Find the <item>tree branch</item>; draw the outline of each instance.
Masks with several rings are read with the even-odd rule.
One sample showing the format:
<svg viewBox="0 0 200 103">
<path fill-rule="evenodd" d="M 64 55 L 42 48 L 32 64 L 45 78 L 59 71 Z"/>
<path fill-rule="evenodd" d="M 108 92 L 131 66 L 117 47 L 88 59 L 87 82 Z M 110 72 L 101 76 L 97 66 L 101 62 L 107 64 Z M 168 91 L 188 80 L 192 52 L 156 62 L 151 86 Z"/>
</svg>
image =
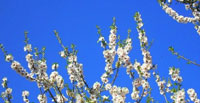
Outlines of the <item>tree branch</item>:
<svg viewBox="0 0 200 103">
<path fill-rule="evenodd" d="M 49 93 L 51 97 L 54 101 L 56 103 L 58 103 L 49 89 L 46 90 L 49 92 Z"/>
</svg>

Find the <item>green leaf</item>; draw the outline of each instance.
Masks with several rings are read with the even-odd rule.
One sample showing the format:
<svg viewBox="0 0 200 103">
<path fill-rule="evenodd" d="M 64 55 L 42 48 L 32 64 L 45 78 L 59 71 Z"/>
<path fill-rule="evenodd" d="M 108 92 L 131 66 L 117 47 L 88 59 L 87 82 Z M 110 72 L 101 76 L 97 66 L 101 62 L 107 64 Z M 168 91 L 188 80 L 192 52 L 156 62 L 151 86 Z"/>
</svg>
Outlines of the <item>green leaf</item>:
<svg viewBox="0 0 200 103">
<path fill-rule="evenodd" d="M 171 92 L 176 93 L 177 92 L 176 88 L 172 88 L 171 91 Z"/>
<path fill-rule="evenodd" d="M 168 49 L 169 51 L 174 52 L 174 49 L 171 45 Z"/>
<path fill-rule="evenodd" d="M 75 47 L 75 45 L 73 44 L 71 44 L 71 48 L 74 49 Z"/>
<path fill-rule="evenodd" d="M 152 100 L 153 99 L 149 96 L 148 95 L 146 102 L 146 103 L 150 103 Z"/>
</svg>

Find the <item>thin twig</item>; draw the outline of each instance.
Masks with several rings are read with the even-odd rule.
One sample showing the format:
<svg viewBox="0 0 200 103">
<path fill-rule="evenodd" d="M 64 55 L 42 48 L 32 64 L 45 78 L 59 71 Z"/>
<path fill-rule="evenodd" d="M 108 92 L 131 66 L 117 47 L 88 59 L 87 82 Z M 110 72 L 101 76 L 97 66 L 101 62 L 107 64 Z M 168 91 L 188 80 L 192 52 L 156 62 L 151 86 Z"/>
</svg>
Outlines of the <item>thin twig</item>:
<svg viewBox="0 0 200 103">
<path fill-rule="evenodd" d="M 0 47 L 2 51 L 4 54 L 5 57 L 7 54 L 7 53 L 4 48 L 3 46 L 4 45 L 0 43 Z"/>
<path fill-rule="evenodd" d="M 143 97 L 144 93 L 144 89 L 143 87 L 142 93 L 140 97 L 136 103 L 140 103 Z"/>
<path fill-rule="evenodd" d="M 200 64 L 198 64 L 195 62 L 188 59 L 183 56 L 179 55 L 176 55 L 179 57 L 187 61 L 188 61 L 188 62 L 200 67 Z"/>
<path fill-rule="evenodd" d="M 64 103 L 65 100 L 62 93 L 59 88 L 60 87 L 56 86 L 57 90 L 58 90 L 60 95 L 61 95 Z"/>
<path fill-rule="evenodd" d="M 169 103 L 165 94 L 163 94 L 163 95 L 165 99 L 166 103 Z"/>
<path fill-rule="evenodd" d="M 57 31 L 55 30 L 54 29 L 54 33 L 56 37 L 63 49 L 65 49 L 65 47 L 62 42 L 60 37 L 59 36 Z"/>
<path fill-rule="evenodd" d="M 113 85 L 118 75 L 119 69 L 118 67 L 114 78 L 111 84 L 112 85 Z"/>
<path fill-rule="evenodd" d="M 83 76 L 84 75 L 79 76 L 81 77 L 83 81 L 86 86 L 86 87 L 90 89 L 89 86 L 85 80 Z"/>
<path fill-rule="evenodd" d="M 181 58 L 185 60 L 189 63 L 193 64 L 200 67 L 200 64 L 196 63 L 197 62 L 192 61 L 189 59 L 188 59 L 181 55 L 177 52 L 176 53 L 173 47 L 169 47 L 169 51 L 171 51 L 171 53 L 175 55 L 179 58 Z"/>
<path fill-rule="evenodd" d="M 46 90 L 49 92 L 49 93 L 51 97 L 54 101 L 56 103 L 58 103 L 49 89 Z"/>
</svg>

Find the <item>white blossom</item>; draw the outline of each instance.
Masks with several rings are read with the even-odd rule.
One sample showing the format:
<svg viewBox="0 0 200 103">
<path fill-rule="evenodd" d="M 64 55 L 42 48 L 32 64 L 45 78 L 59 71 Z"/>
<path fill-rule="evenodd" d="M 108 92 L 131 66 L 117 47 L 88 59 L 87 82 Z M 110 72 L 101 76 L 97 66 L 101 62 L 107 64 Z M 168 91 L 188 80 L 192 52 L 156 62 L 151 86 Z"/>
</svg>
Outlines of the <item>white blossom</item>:
<svg viewBox="0 0 200 103">
<path fill-rule="evenodd" d="M 25 51 L 31 52 L 32 51 L 32 47 L 31 44 L 27 44 L 24 48 L 24 52 Z"/>
<path fill-rule="evenodd" d="M 54 70 L 58 68 L 59 66 L 59 64 L 58 63 L 54 63 L 52 66 L 52 70 Z"/>
<path fill-rule="evenodd" d="M 47 103 L 47 98 L 45 94 L 41 95 L 40 93 L 37 98 L 38 99 L 40 103 Z"/>
<path fill-rule="evenodd" d="M 187 94 L 189 95 L 191 101 L 195 102 L 196 103 L 200 103 L 200 99 L 197 98 L 197 94 L 193 88 L 191 88 L 187 90 Z"/>
<path fill-rule="evenodd" d="M 8 56 L 7 54 L 5 59 L 8 63 L 9 62 L 13 60 L 13 57 L 10 53 Z"/>
</svg>

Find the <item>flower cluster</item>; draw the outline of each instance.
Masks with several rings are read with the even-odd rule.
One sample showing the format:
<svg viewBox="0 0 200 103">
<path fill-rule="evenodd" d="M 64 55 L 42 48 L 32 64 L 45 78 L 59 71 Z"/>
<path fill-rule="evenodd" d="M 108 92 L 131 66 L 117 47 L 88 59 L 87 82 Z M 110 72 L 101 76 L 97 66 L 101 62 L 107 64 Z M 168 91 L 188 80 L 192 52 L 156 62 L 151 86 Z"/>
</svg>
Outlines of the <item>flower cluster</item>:
<svg viewBox="0 0 200 103">
<path fill-rule="evenodd" d="M 2 80 L 2 87 L 6 90 L 3 92 L 1 92 L 1 96 L 0 97 L 3 98 L 4 102 L 9 103 L 10 103 L 10 102 L 12 98 L 12 94 L 11 96 L 12 90 L 12 88 L 9 88 L 8 85 L 7 79 L 5 76 Z"/>
<path fill-rule="evenodd" d="M 181 76 L 179 76 L 180 70 L 178 69 L 173 68 L 175 67 L 171 67 L 169 70 L 169 75 L 171 75 L 171 79 L 174 81 L 178 81 L 180 84 L 183 80 Z"/>
<path fill-rule="evenodd" d="M 196 22 L 200 19 L 198 18 L 200 17 L 196 16 L 198 14 L 195 14 L 195 17 L 185 17 L 182 15 L 180 15 L 174 10 L 166 4 L 165 4 L 162 6 L 164 11 L 170 16 L 178 22 L 181 23 L 189 23 Z"/>
<path fill-rule="evenodd" d="M 124 46 L 122 45 L 123 46 L 120 45 L 117 50 L 118 60 L 119 60 L 119 64 L 124 64 L 122 65 L 128 69 L 126 69 L 127 73 L 127 74 L 131 75 L 131 70 L 133 70 L 133 64 L 131 63 L 129 55 L 128 55 L 130 51 L 132 48 L 132 40 L 129 36 L 125 41 L 125 45 Z"/>
<path fill-rule="evenodd" d="M 97 98 L 100 92 L 101 86 L 102 85 L 98 82 L 95 82 L 93 85 L 92 92 L 90 94 L 90 98 L 93 102 L 97 102 Z"/>
<path fill-rule="evenodd" d="M 1 95 L 3 95 L 1 96 L 5 98 L 6 97 L 9 95 L 11 95 L 12 91 L 12 89 L 11 88 L 7 88 L 4 93 L 3 91 Z"/>
<path fill-rule="evenodd" d="M 140 63 L 136 61 L 134 64 L 134 67 L 137 71 L 139 75 L 145 77 L 143 78 L 148 78 L 150 77 L 150 73 L 149 72 L 152 68 L 153 64 L 152 66 L 152 58 L 149 51 L 148 51 L 146 47 L 147 47 L 148 43 L 147 38 L 145 32 L 142 28 L 143 24 L 142 22 L 141 15 L 137 12 L 134 17 L 134 18 L 137 23 L 137 30 L 139 35 L 138 39 L 139 37 L 141 49 L 143 57 L 143 63 L 141 66 Z"/>
<path fill-rule="evenodd" d="M 190 88 L 192 89 L 188 89 L 187 92 L 191 100 L 192 101 L 196 103 L 200 103 L 200 99 L 197 98 L 197 94 L 194 89 Z"/>
<path fill-rule="evenodd" d="M 68 74 L 71 76 L 69 78 L 71 81 L 72 82 L 76 81 L 77 82 L 77 86 L 80 88 L 84 86 L 83 75 L 83 68 L 82 70 L 83 66 L 83 65 L 78 63 L 77 60 L 77 56 L 72 54 L 68 57 L 68 61 L 69 63 L 67 67 Z"/>
<path fill-rule="evenodd" d="M 141 85 L 143 89 L 143 93 L 142 96 L 146 97 L 145 96 L 147 95 L 148 91 L 148 90 L 150 87 L 150 86 L 147 80 L 145 80 L 141 78 L 139 78 L 135 79 L 132 83 L 133 87 L 133 92 L 131 94 L 132 99 L 134 100 L 138 100 L 140 98 L 139 93 L 140 93 L 139 88 Z"/>
<path fill-rule="evenodd" d="M 139 95 L 140 91 L 135 87 L 133 87 L 133 92 L 131 93 L 131 97 L 133 100 L 137 100 L 141 97 Z"/>
<path fill-rule="evenodd" d="M 112 74 L 113 73 L 113 69 L 112 71 L 113 68 L 112 66 L 116 53 L 116 49 L 115 51 L 116 47 L 116 38 L 117 40 L 116 36 L 117 28 L 114 24 L 112 29 L 111 27 L 109 38 L 109 49 L 107 49 L 103 51 L 104 58 L 107 59 L 105 61 L 106 63 L 105 70 L 108 74 Z"/>
<path fill-rule="evenodd" d="M 113 103 L 125 103 L 126 95 L 126 94 L 130 93 L 129 92 L 128 88 L 124 87 L 123 88 L 119 87 L 118 88 L 115 84 L 112 88 L 111 87 L 109 91 L 112 96 L 112 99 Z"/>
<path fill-rule="evenodd" d="M 175 103 L 185 103 L 186 102 L 185 99 L 185 90 L 183 89 L 180 90 L 174 93 L 171 97 L 172 101 L 173 99 Z"/>
<path fill-rule="evenodd" d="M 41 88 L 43 86 L 46 88 L 44 89 L 48 89 L 50 86 L 48 82 L 48 74 L 46 73 L 47 69 L 47 65 L 46 60 L 38 59 L 34 59 L 33 55 L 29 53 L 28 53 L 25 58 L 26 58 L 27 64 L 28 62 L 28 68 L 30 69 L 31 73 L 30 74 L 33 78 L 34 74 L 36 76 L 36 80 L 37 82 L 38 88 Z M 36 56 L 38 56 L 37 54 Z"/>
<path fill-rule="evenodd" d="M 156 77 L 156 82 L 159 88 L 161 96 L 162 95 L 164 95 L 165 91 L 165 87 L 166 81 L 165 80 L 161 80 L 160 76 L 159 75 L 154 73 L 155 79 Z"/>
<path fill-rule="evenodd" d="M 172 93 L 176 92 L 176 89 L 175 88 L 171 89 L 169 88 L 172 87 L 172 84 L 170 80 L 169 79 L 167 83 L 166 84 L 166 80 L 161 80 L 160 76 L 154 72 L 155 73 L 153 73 L 156 79 L 156 81 L 159 87 L 160 93 L 161 95 L 165 95 L 166 91 L 168 93 Z M 178 91 L 180 88 L 181 84 L 180 84 L 182 81 L 182 77 L 180 76 L 179 75 L 180 72 L 179 69 L 173 68 L 175 67 L 170 67 L 169 70 L 169 75 L 171 75 L 171 79 L 175 82 L 178 82 L 174 84 L 178 86 Z"/>
<path fill-rule="evenodd" d="M 188 3 L 183 2 L 185 1 L 183 0 L 179 0 L 177 1 L 184 4 L 185 3 L 185 9 L 187 10 L 191 10 L 192 12 L 193 17 L 186 17 L 177 13 L 177 12 L 170 7 L 168 6 L 170 5 L 164 2 L 160 2 L 163 10 L 170 16 L 175 20 L 180 23 L 193 23 L 194 25 L 199 25 L 200 19 L 200 14 L 199 5 L 199 1 L 187 1 Z M 197 32 L 200 36 L 200 31 L 199 26 L 197 26 L 198 28 L 197 27 Z M 172 0 L 168 0 L 168 1 L 171 5 Z"/>
<path fill-rule="evenodd" d="M 32 81 L 36 80 L 32 77 L 32 75 L 25 71 L 27 70 L 23 68 L 20 63 L 16 61 L 12 61 L 11 68 L 21 75 L 22 76 L 31 81 Z"/>
<path fill-rule="evenodd" d="M 47 66 L 46 61 L 42 60 L 36 60 L 34 59 L 32 54 L 27 54 L 26 57 L 26 61 L 28 62 L 28 66 L 30 70 L 32 75 L 35 75 L 33 74 L 38 75 L 39 78 L 43 78 L 43 77 L 48 75 L 46 74 Z"/>
<path fill-rule="evenodd" d="M 55 71 L 51 73 L 50 76 L 49 80 L 50 84 L 54 85 L 55 83 L 56 85 L 59 89 L 63 89 L 64 87 L 64 80 L 62 76 L 60 75 L 59 74 L 57 71 Z"/>
<path fill-rule="evenodd" d="M 117 33 L 117 28 L 115 24 L 115 18 L 111 27 L 108 45 L 107 43 L 102 35 L 101 36 L 100 30 L 97 26 L 100 36 L 99 40 L 104 49 L 103 54 L 106 62 L 105 71 L 101 77 L 102 84 L 96 81 L 90 89 L 89 85 L 88 85 L 84 78 L 83 71 L 83 64 L 77 62 L 77 52 L 74 45 L 71 45 L 72 51 L 68 51 L 68 49 L 63 45 L 61 40 L 56 31 L 55 30 L 55 34 L 59 42 L 64 49 L 65 50 L 60 52 L 60 56 L 66 59 L 67 63 L 67 72 L 72 85 L 65 84 L 64 79 L 57 71 L 59 64 L 55 63 L 52 66 L 53 73 L 52 71 L 50 75 L 47 74 L 47 65 L 46 61 L 44 57 L 44 49 L 41 53 L 36 49 L 35 56 L 31 55 L 32 50 L 32 46 L 28 42 L 28 38 L 26 37 L 24 51 L 27 51 L 26 60 L 28 63 L 28 68 L 30 69 L 31 73 L 26 72 L 26 69 L 23 68 L 19 62 L 15 61 L 13 56 L 9 53 L 8 55 L 0 43 L 0 47 L 4 53 L 6 62 L 12 62 L 11 67 L 13 69 L 22 76 L 28 79 L 37 83 L 40 93 L 37 97 L 40 103 L 47 103 L 47 98 L 46 93 L 50 93 L 49 94 L 52 99 L 52 102 L 59 103 L 63 103 L 67 102 L 72 103 L 93 103 L 104 102 L 110 101 L 108 96 L 100 94 L 105 91 L 109 92 L 112 97 L 112 103 L 125 103 L 126 97 L 130 90 L 126 87 L 120 87 L 115 85 L 115 81 L 118 75 L 120 67 L 125 67 L 127 74 L 131 77 L 132 81 L 132 87 L 131 97 L 134 101 L 138 103 L 143 102 L 141 98 L 146 97 L 148 103 L 153 100 L 151 96 L 151 90 L 150 85 L 148 80 L 151 76 L 151 70 L 155 67 L 152 63 L 152 56 L 150 55 L 148 41 L 147 37 L 144 30 L 141 15 L 137 12 L 134 17 L 134 18 L 137 23 L 137 29 L 139 36 L 140 44 L 143 57 L 143 63 L 138 62 L 136 59 L 134 63 L 131 63 L 129 54 L 132 48 L 132 40 L 129 35 L 130 31 L 128 31 L 128 36 L 125 40 L 121 41 L 119 36 L 117 40 L 116 31 Z M 154 72 L 153 73 L 156 79 L 156 82 L 160 90 L 160 94 L 164 96 L 167 103 L 169 102 L 166 98 L 166 93 L 172 94 L 171 99 L 176 103 L 183 103 L 187 102 L 185 99 L 185 90 L 181 88 L 181 83 L 183 80 L 181 76 L 179 76 L 180 70 L 173 67 L 169 68 L 169 74 L 171 77 L 173 84 L 173 86 L 170 80 L 167 83 L 165 79 L 161 79 L 159 75 Z M 198 13 L 194 15 L 197 15 L 193 18 L 187 18 L 180 16 L 173 10 L 167 5 L 163 4 L 163 8 L 168 14 L 176 19 L 180 22 L 197 22 L 197 17 Z M 7 87 L 7 78 L 3 78 L 2 86 L 6 90 L 0 94 L 3 99 L 6 103 L 10 103 L 12 90 L 13 89 Z M 197 94 L 194 89 L 189 89 L 187 92 L 191 100 L 196 103 L 200 103 L 200 99 L 197 98 Z M 30 102 L 28 98 L 29 94 L 28 90 L 22 92 L 23 101 L 26 103 Z M 110 84 L 109 79 L 115 73 L 113 80 L 112 80 Z M 66 96 L 62 93 L 62 92 L 66 86 Z M 134 76 L 135 72 L 139 75 L 137 78 Z M 185 2 L 182 0 L 177 0 L 180 2 Z M 40 59 L 40 53 L 43 56 Z M 112 67 L 115 62 L 115 68 Z M 25 36 L 27 36 L 26 32 Z M 172 89 L 169 87 L 173 87 Z M 54 92 L 52 93 L 52 89 Z M 171 2 L 171 0 L 168 1 Z M 117 56 L 117 58 L 114 57 Z"/>
</svg>

